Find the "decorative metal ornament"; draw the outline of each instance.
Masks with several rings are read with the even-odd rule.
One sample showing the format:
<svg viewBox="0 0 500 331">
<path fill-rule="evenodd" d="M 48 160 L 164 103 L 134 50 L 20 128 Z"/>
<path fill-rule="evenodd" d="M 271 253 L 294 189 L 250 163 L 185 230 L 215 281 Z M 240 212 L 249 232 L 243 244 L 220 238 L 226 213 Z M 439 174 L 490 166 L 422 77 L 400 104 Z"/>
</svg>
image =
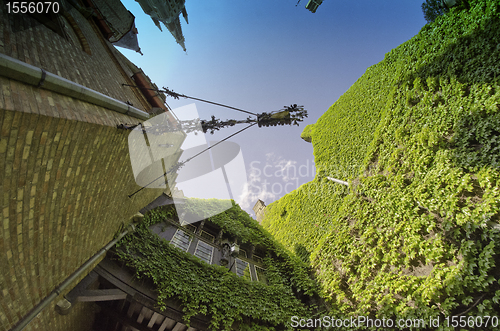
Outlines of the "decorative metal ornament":
<svg viewBox="0 0 500 331">
<path fill-rule="evenodd" d="M 222 246 L 222 256 L 219 262 L 221 266 L 225 266 L 229 263 L 229 259 L 230 245 L 227 243 L 223 243 Z"/>
<path fill-rule="evenodd" d="M 239 254 L 239 245 L 235 243 L 233 243 L 232 245 L 231 243 L 230 251 L 230 255 L 233 257 L 237 257 Z"/>
</svg>

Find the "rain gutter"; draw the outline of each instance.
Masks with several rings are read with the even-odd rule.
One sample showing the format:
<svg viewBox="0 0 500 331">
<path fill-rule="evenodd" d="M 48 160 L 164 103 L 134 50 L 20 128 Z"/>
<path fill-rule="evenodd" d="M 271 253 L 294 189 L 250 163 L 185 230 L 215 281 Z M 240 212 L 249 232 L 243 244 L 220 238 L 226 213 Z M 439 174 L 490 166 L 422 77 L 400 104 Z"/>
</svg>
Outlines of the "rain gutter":
<svg viewBox="0 0 500 331">
<path fill-rule="evenodd" d="M 0 54 L 0 75 L 12 79 L 61 94 L 99 106 L 124 114 L 143 120 L 149 119 L 149 114 L 137 108 L 131 106 L 121 101 L 115 99 L 96 91 L 39 68 L 10 57 L 4 54 Z"/>
</svg>

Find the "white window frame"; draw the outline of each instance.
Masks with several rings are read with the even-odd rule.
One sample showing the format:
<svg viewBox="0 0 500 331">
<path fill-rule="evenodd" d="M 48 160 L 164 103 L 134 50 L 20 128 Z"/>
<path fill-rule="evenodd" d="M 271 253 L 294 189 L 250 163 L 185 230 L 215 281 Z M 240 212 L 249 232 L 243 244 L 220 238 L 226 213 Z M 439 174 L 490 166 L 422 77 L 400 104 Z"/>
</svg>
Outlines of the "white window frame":
<svg viewBox="0 0 500 331">
<path fill-rule="evenodd" d="M 243 255 L 244 258 L 248 258 L 246 251 L 240 248 L 239 251 L 239 256 L 240 254 Z"/>
<path fill-rule="evenodd" d="M 235 265 L 235 272 L 237 276 L 242 277 L 243 277 L 244 273 L 245 268 L 246 269 L 246 265 L 245 267 L 243 270 L 243 274 L 240 276 L 238 273 L 238 260 L 239 260 L 244 263 L 246 263 L 249 269 L 250 275 L 250 280 L 253 281 L 253 278 L 251 270 L 251 264 L 248 262 L 238 258 L 236 258 Z"/>
<path fill-rule="evenodd" d="M 215 242 L 215 236 L 203 230 L 202 230 L 200 234 L 200 236 L 206 240 L 213 242 L 211 243 Z M 207 235 L 205 236 L 212 238 L 210 239 L 209 239 L 203 236 L 203 235 Z"/>
<path fill-rule="evenodd" d="M 177 229 L 173 236 L 171 241 L 170 242 L 173 246 L 182 250 L 186 252 L 188 252 L 192 241 L 192 237 L 184 230 L 180 229 Z M 176 243 L 175 244 L 174 240 L 179 232 L 179 230 L 182 234 L 183 235 L 189 237 L 189 241 L 185 250 Z"/>
<path fill-rule="evenodd" d="M 259 278 L 257 270 L 257 268 L 262 270 L 263 273 L 265 273 L 266 269 L 263 268 L 256 265 L 254 265 L 256 278 L 257 278 L 257 281 L 262 281 Z"/>
<path fill-rule="evenodd" d="M 181 226 L 186 229 L 188 231 L 193 232 L 191 233 L 196 233 L 197 227 L 191 224 L 191 223 L 187 223 Z"/>
<path fill-rule="evenodd" d="M 201 240 L 198 240 L 194 253 L 194 257 L 195 256 L 199 258 L 203 261 L 209 264 L 212 264 L 214 255 L 214 250 L 215 250 L 213 246 Z M 197 251 L 198 251 L 198 247 L 200 244 L 201 243 L 211 248 L 210 259 L 210 261 L 208 262 L 202 258 L 196 255 Z"/>
</svg>

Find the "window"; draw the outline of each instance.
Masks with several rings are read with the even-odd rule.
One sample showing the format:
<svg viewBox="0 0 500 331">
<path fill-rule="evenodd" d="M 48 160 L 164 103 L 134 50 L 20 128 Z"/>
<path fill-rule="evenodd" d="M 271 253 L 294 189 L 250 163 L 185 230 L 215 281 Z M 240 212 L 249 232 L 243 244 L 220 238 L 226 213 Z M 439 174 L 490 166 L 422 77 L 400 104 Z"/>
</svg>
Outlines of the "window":
<svg viewBox="0 0 500 331">
<path fill-rule="evenodd" d="M 185 231 L 178 229 L 174 235 L 171 241 L 171 245 L 172 244 L 176 247 L 180 248 L 182 250 L 187 251 L 189 247 L 191 240 L 191 238 Z"/>
<path fill-rule="evenodd" d="M 247 255 L 245 250 L 242 250 L 240 247 L 239 252 L 239 257 L 247 258 Z"/>
<path fill-rule="evenodd" d="M 215 236 L 214 236 L 211 234 L 202 230 L 201 233 L 201 237 L 207 240 L 208 241 L 213 243 L 215 240 Z"/>
<path fill-rule="evenodd" d="M 209 264 L 211 264 L 214 250 L 214 247 L 200 240 L 199 239 L 194 255 L 198 257 L 204 261 Z"/>
<path fill-rule="evenodd" d="M 254 256 L 252 257 L 255 262 L 262 264 L 263 262 L 261 257 L 256 255 L 252 255 Z"/>
<path fill-rule="evenodd" d="M 241 277 L 247 278 L 248 280 L 252 280 L 250 269 L 250 264 L 247 262 L 240 259 L 236 258 L 235 267 L 236 265 L 236 274 Z"/>
<path fill-rule="evenodd" d="M 191 232 L 196 233 L 196 231 L 197 227 L 189 223 L 182 225 L 185 229 Z"/>
<path fill-rule="evenodd" d="M 261 268 L 257 266 L 255 266 L 256 275 L 257 277 L 257 281 L 264 282 L 262 283 L 267 283 L 267 279 L 265 275 L 265 269 Z"/>
</svg>

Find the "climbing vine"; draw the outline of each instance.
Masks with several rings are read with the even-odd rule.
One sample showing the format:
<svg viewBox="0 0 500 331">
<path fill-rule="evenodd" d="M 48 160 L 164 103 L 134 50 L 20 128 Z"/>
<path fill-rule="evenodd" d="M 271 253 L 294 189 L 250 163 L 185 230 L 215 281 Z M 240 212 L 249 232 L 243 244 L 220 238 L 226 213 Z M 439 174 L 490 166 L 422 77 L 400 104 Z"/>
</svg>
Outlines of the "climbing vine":
<svg viewBox="0 0 500 331">
<path fill-rule="evenodd" d="M 448 14 L 423 27 L 418 35 L 388 53 L 383 61 L 371 67 L 314 125 L 313 130 L 305 132 L 312 140 L 318 173 L 314 180 L 268 206 L 263 224 L 275 237 L 305 260 L 309 258 L 322 288 L 322 295 L 331 306 L 330 314 L 337 317 L 357 316 L 414 318 L 423 319 L 468 316 L 499 316 L 500 306 L 500 91 L 500 47 L 500 5 L 499 1 L 471 0 L 469 9 L 452 8 Z M 345 190 L 326 180 L 326 176 L 349 180 L 349 189 Z M 426 329 L 453 330 L 441 322 L 440 327 Z M 497 329 L 490 325 L 487 330 Z"/>
<path fill-rule="evenodd" d="M 139 277 L 146 277 L 152 280 L 157 288 L 159 308 L 165 309 L 169 299 L 174 298 L 182 303 L 186 324 L 194 316 L 200 314 L 210 317 L 211 329 L 216 330 L 231 330 L 238 324 L 238 329 L 265 330 L 283 329 L 289 326 L 291 316 L 310 316 L 315 308 L 311 303 L 310 299 L 317 294 L 317 286 L 310 276 L 306 265 L 288 253 L 283 247 L 273 241 L 271 236 L 263 230 L 256 221 L 234 204 L 232 208 L 207 220 L 222 227 L 226 233 L 239 237 L 244 242 L 264 245 L 269 251 L 263 262 L 266 272 L 267 284 L 259 282 L 251 282 L 248 278 L 240 277 L 221 266 L 207 264 L 196 257 L 172 246 L 168 242 L 149 230 L 148 226 L 161 222 L 168 218 L 177 218 L 174 209 L 153 210 L 147 214 L 134 233 L 125 237 L 117 244 L 116 255 L 129 266 L 135 269 Z M 188 208 L 194 211 L 200 208 L 209 209 L 216 206 L 217 200 L 192 199 Z"/>
</svg>

